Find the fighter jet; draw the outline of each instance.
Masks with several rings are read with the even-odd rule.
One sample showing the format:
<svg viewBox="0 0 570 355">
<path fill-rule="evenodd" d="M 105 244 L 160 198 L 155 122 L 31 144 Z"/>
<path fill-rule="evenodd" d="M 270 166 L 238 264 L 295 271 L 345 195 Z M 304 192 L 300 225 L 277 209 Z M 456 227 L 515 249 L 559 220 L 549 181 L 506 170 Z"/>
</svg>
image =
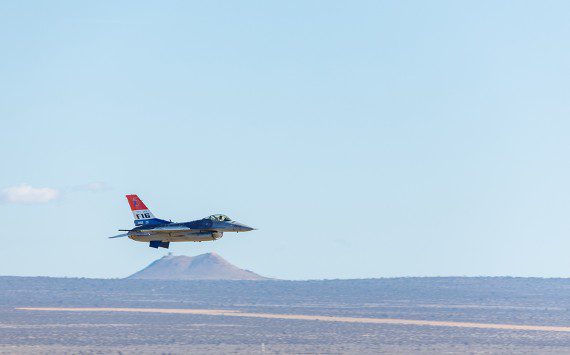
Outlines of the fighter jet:
<svg viewBox="0 0 570 355">
<path fill-rule="evenodd" d="M 155 248 L 169 248 L 170 242 L 192 242 L 213 241 L 221 238 L 224 232 L 245 232 L 254 230 L 256 229 L 232 220 L 227 216 L 220 214 L 215 214 L 205 218 L 188 222 L 177 223 L 157 218 L 152 213 L 137 195 L 125 195 L 128 201 L 134 218 L 134 223 L 136 227 L 132 229 L 122 229 L 118 231 L 128 232 L 108 238 L 116 238 L 127 237 L 133 240 L 141 242 L 148 242 L 150 247 Z"/>
</svg>

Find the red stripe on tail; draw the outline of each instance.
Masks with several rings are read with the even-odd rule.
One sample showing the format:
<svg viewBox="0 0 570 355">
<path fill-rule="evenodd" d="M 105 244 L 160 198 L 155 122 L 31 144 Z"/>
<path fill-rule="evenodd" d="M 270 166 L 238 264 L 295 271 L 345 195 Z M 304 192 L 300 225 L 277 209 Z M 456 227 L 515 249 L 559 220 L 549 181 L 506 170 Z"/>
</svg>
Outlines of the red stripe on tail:
<svg viewBox="0 0 570 355">
<path fill-rule="evenodd" d="M 138 196 L 133 194 L 134 195 L 126 195 L 126 197 L 129 203 L 130 207 L 132 211 L 139 210 L 146 210 L 148 209 L 144 203 L 142 202 Z"/>
</svg>

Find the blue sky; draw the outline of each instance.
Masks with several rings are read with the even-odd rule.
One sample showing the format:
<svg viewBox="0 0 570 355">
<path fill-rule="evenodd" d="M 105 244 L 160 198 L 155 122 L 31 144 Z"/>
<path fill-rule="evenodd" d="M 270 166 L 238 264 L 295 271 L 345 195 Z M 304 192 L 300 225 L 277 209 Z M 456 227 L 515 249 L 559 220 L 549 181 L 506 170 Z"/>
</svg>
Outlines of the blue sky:
<svg viewBox="0 0 570 355">
<path fill-rule="evenodd" d="M 178 243 L 170 248 L 176 254 L 193 255 L 214 250 L 235 264 L 269 276 L 292 279 L 443 275 L 570 276 L 570 193 L 569 136 L 570 126 L 570 3 L 563 1 L 506 2 L 484 1 L 289 1 L 285 2 L 249 1 L 101 1 L 1 2 L 0 7 L 0 159 L 1 221 L 0 275 L 124 277 L 166 253 L 129 240 L 108 240 L 118 229 L 133 226 L 125 194 L 137 193 L 158 217 L 182 221 L 220 212 L 260 229 L 252 233 L 227 236 L 213 243 Z"/>
</svg>

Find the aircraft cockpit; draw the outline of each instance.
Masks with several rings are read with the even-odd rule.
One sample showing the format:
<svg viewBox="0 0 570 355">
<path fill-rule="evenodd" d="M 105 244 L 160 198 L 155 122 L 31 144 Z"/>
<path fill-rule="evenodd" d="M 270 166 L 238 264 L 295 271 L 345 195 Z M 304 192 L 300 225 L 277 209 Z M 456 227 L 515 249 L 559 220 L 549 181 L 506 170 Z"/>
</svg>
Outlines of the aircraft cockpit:
<svg viewBox="0 0 570 355">
<path fill-rule="evenodd" d="M 214 221 L 227 222 L 232 220 L 228 217 L 228 216 L 220 214 L 215 214 L 208 217 L 206 218 Z"/>
</svg>

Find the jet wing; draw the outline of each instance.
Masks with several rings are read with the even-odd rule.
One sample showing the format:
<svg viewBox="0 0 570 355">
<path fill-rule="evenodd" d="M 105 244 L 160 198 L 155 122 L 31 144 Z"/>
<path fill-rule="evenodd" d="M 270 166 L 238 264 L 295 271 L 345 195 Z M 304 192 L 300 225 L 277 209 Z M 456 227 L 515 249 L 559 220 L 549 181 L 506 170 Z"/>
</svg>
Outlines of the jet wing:
<svg viewBox="0 0 570 355">
<path fill-rule="evenodd" d="M 189 234 L 198 233 L 202 233 L 205 231 L 203 230 L 196 229 L 192 229 L 185 227 L 178 227 L 174 226 L 176 227 L 162 227 L 151 229 L 141 229 L 134 231 L 135 233 L 148 234 L 159 234 L 180 233 Z"/>
</svg>

